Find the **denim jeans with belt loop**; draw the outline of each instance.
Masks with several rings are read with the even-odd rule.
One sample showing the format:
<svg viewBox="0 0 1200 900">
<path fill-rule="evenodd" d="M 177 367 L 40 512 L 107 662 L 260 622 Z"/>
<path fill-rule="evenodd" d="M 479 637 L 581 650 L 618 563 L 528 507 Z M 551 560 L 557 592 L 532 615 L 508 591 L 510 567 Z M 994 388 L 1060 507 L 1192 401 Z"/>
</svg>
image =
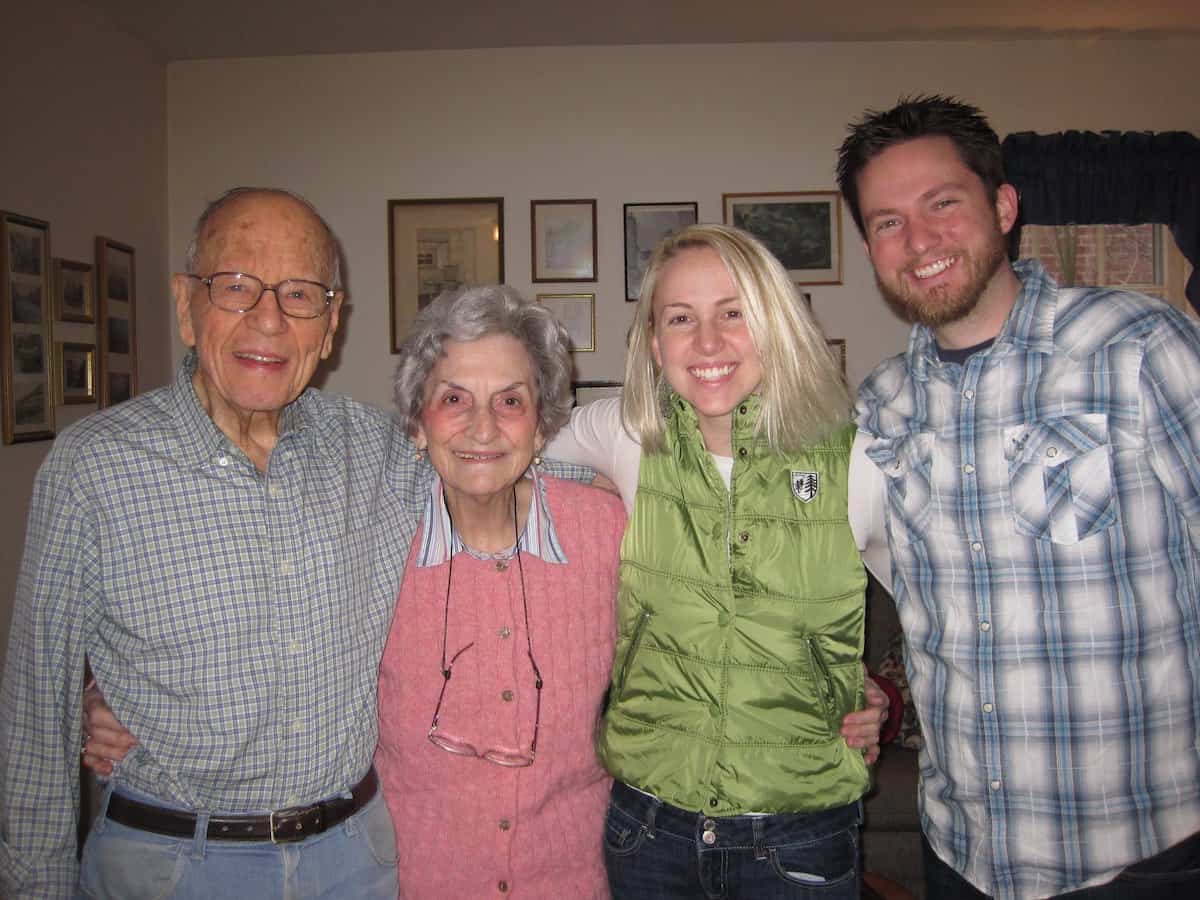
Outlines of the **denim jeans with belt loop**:
<svg viewBox="0 0 1200 900">
<path fill-rule="evenodd" d="M 605 829 L 605 858 L 613 900 L 667 900 L 674 897 L 718 900 L 857 900 L 860 891 L 859 838 L 861 803 L 857 802 L 821 812 L 720 817 L 682 810 L 617 781 L 613 787 Z"/>
<path fill-rule="evenodd" d="M 115 781 L 108 783 L 83 850 L 78 897 L 93 900 L 148 900 L 165 897 L 174 900 L 240 900 L 342 900 L 350 897 L 371 900 L 394 900 L 398 896 L 397 849 L 391 818 L 381 793 L 377 793 L 362 810 L 326 831 L 297 842 L 276 844 L 269 841 L 231 841 L 208 838 L 209 812 L 197 811 L 196 831 L 191 837 L 181 838 L 125 826 L 106 817 L 109 801 L 114 789 L 132 799 L 174 809 L 182 808 L 133 790 L 119 787 Z"/>
</svg>

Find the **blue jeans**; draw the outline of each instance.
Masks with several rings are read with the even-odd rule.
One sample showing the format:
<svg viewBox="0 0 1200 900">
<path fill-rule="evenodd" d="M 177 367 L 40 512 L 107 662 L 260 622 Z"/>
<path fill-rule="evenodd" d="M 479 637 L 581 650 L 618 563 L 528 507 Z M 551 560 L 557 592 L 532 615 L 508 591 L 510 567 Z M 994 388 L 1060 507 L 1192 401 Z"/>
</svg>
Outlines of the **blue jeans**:
<svg viewBox="0 0 1200 900">
<path fill-rule="evenodd" d="M 780 814 L 760 816 L 709 817 L 704 814 L 682 810 L 617 782 L 613 786 L 605 833 L 605 859 L 613 900 L 667 900 L 671 898 L 699 898 L 720 900 L 857 900 L 860 888 L 859 847 L 860 803 L 811 814 Z"/>
<path fill-rule="evenodd" d="M 213 900 L 219 898 L 310 900 L 341 900 L 353 897 L 374 900 L 396 900 L 398 893 L 396 842 L 391 819 L 382 794 L 377 794 L 361 811 L 327 831 L 295 843 L 250 842 L 210 840 L 206 836 L 208 814 L 199 814 L 195 836 L 181 839 L 128 827 L 105 817 L 112 784 L 103 797 L 97 817 L 83 848 L 78 896 L 95 900 L 150 900 L 157 897 L 178 900 Z M 149 801 L 144 795 L 128 792 L 133 798 Z"/>
<path fill-rule="evenodd" d="M 1193 900 L 1200 895 L 1200 831 L 1187 839 L 1150 858 L 1141 861 L 1123 870 L 1111 882 L 1059 895 L 1059 900 Z M 988 896 L 978 890 L 935 854 L 923 835 L 922 842 L 927 900 L 985 900 Z"/>
</svg>

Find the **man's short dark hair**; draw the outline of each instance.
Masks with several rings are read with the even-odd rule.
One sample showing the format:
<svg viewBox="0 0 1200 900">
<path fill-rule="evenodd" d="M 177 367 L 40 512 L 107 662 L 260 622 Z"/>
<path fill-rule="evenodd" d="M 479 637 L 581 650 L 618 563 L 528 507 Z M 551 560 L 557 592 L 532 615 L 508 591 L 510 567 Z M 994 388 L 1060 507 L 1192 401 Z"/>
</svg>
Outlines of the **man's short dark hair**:
<svg viewBox="0 0 1200 900">
<path fill-rule="evenodd" d="M 886 111 L 867 110 L 861 120 L 849 126 L 849 134 L 839 149 L 837 168 L 839 188 L 849 207 L 860 234 L 866 237 L 858 194 L 858 177 L 870 161 L 889 147 L 922 137 L 938 136 L 950 139 L 963 163 L 982 180 L 990 198 L 994 199 L 999 186 L 1005 182 L 999 138 L 979 109 L 955 98 L 941 95 L 920 95 L 901 99 L 895 107 Z"/>
</svg>

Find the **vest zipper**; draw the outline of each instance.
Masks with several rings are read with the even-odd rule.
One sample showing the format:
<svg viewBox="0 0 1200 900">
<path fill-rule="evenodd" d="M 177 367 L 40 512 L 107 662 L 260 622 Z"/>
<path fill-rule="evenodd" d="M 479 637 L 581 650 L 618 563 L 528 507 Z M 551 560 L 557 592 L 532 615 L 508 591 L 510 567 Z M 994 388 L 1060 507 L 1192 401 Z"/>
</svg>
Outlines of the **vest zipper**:
<svg viewBox="0 0 1200 900">
<path fill-rule="evenodd" d="M 826 724 L 831 723 L 834 698 L 832 677 L 816 637 L 811 635 L 807 639 L 811 667 L 815 677 L 814 682 L 820 699 L 824 708 Z"/>
<path fill-rule="evenodd" d="M 630 668 L 639 649 L 641 641 L 651 616 L 650 611 L 643 611 L 640 617 L 629 647 L 628 651 L 622 664 L 617 695 L 619 698 L 624 692 L 625 684 Z"/>
</svg>

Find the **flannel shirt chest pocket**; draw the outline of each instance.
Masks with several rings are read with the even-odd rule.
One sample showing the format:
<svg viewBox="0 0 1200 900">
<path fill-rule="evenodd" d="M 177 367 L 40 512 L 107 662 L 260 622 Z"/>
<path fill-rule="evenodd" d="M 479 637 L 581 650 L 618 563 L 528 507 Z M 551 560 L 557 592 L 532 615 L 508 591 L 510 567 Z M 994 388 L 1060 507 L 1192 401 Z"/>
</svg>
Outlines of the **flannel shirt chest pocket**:
<svg viewBox="0 0 1200 900">
<path fill-rule="evenodd" d="M 1012 426 L 1004 429 L 1004 454 L 1008 463 L 1010 496 L 1017 532 L 1059 544 L 1073 544 L 1105 530 L 1116 522 L 1118 506 L 1113 476 L 1108 417 L 1103 414 L 1083 414 Z"/>
<path fill-rule="evenodd" d="M 898 437 L 878 440 L 867 452 L 886 477 L 889 525 L 894 540 L 901 543 L 909 543 L 921 540 L 930 520 L 932 512 L 932 476 L 934 432 L 917 432 Z"/>
</svg>

